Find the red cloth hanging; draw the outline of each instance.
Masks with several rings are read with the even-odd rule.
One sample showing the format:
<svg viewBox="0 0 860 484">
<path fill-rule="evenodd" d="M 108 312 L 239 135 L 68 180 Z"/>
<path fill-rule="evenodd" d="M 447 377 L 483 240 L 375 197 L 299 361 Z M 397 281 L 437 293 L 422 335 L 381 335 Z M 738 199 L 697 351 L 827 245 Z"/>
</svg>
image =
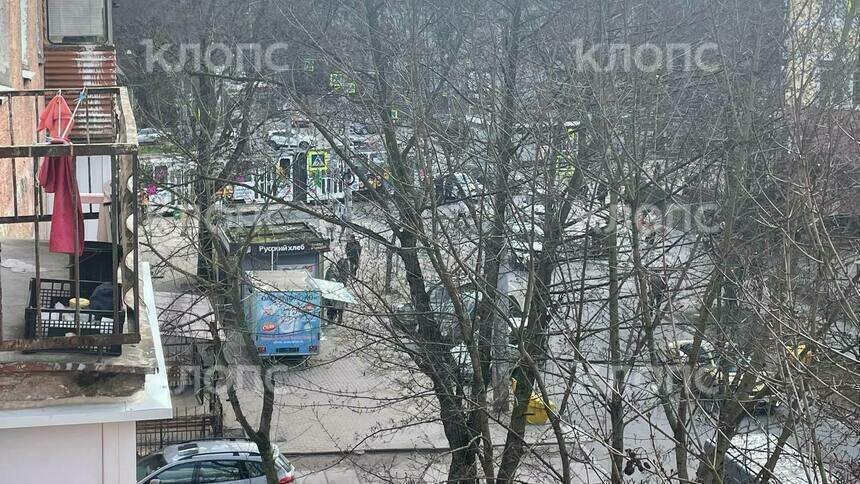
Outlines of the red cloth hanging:
<svg viewBox="0 0 860 484">
<path fill-rule="evenodd" d="M 75 161 L 72 156 L 44 157 L 39 172 L 39 181 L 43 189 L 48 193 L 54 193 L 54 197 L 49 248 L 51 252 L 73 254 L 77 251 L 79 255 L 83 253 L 84 243 L 84 227 L 82 210 L 76 175 Z M 68 139 L 59 139 L 63 134 L 69 132 L 73 126 L 72 112 L 62 96 L 57 95 L 48 104 L 40 116 L 38 130 L 48 130 L 55 143 L 68 143 Z"/>
<path fill-rule="evenodd" d="M 43 160 L 39 173 L 39 181 L 44 190 L 48 193 L 54 193 L 53 210 L 49 246 L 51 252 L 60 253 L 74 254 L 77 246 L 79 256 L 83 253 L 84 241 L 84 224 L 80 197 L 77 184 L 74 159 L 70 156 L 47 157 Z"/>
<path fill-rule="evenodd" d="M 61 138 L 64 132 L 70 132 L 74 127 L 74 122 L 72 112 L 63 96 L 57 94 L 46 106 L 39 117 L 38 131 L 47 130 L 52 138 Z"/>
</svg>

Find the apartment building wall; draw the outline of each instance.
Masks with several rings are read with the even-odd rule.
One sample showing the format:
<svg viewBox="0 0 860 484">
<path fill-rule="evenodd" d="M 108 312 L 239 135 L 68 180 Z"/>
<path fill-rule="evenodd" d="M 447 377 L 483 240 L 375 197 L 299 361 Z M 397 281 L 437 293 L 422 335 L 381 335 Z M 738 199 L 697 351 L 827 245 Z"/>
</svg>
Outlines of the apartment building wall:
<svg viewBox="0 0 860 484">
<path fill-rule="evenodd" d="M 43 16 L 42 0 L 5 0 L 0 3 L 0 101 L 0 144 L 30 144 L 35 140 L 36 112 L 32 99 L 14 98 L 10 101 L 2 92 L 9 89 L 40 89 L 43 85 L 43 58 Z M 19 213 L 33 213 L 33 169 L 32 160 L 18 159 L 13 160 L 0 160 L 0 212 L 0 216 L 13 215 L 14 201 L 17 197 Z M 22 225 L 0 225 L 0 237 L 28 237 L 33 233 L 30 224 Z M 8 183 L 14 177 L 16 184 Z M 10 109 L 12 121 L 10 126 Z"/>
<path fill-rule="evenodd" d="M 108 423 L 21 428 L 0 430 L 0 468 L 3 472 L 0 482 L 22 484 L 61 483 L 66 484 L 127 484 L 136 482 L 136 422 L 114 422 Z"/>
</svg>

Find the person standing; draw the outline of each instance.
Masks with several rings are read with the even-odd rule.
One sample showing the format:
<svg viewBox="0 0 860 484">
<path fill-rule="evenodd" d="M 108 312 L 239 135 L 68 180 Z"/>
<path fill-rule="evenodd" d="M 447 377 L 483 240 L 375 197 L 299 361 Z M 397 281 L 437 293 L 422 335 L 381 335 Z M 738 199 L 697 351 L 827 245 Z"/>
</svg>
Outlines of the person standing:
<svg viewBox="0 0 860 484">
<path fill-rule="evenodd" d="M 355 238 L 354 234 L 350 234 L 345 249 L 346 255 L 349 262 L 350 273 L 350 277 L 354 278 L 357 274 L 360 262 L 360 257 L 362 249 L 360 244 Z"/>
<path fill-rule="evenodd" d="M 324 278 L 329 281 L 338 282 L 345 285 L 349 281 L 350 262 L 346 259 L 340 259 L 326 271 Z M 343 307 L 341 302 L 323 299 L 323 305 L 326 311 L 326 321 L 332 323 L 342 324 L 343 312 Z"/>
</svg>

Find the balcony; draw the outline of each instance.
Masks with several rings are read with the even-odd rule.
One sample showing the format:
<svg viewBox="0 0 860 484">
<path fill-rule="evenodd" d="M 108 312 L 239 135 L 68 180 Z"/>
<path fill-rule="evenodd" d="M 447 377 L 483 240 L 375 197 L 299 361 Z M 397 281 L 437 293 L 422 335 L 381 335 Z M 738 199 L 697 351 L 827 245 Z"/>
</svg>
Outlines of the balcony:
<svg viewBox="0 0 860 484">
<path fill-rule="evenodd" d="M 74 376 L 86 371 L 129 377 L 111 391 L 121 394 L 142 386 L 144 375 L 155 372 L 157 329 L 153 315 L 147 313 L 146 299 L 141 296 L 142 285 L 151 294 L 148 265 L 141 274 L 138 247 L 137 130 L 127 90 L 121 87 L 98 87 L 7 91 L 0 93 L 8 119 L 10 145 L 0 146 L 0 231 L 4 236 L 0 240 L 0 296 L 3 304 L 0 313 L 0 377 L 27 374 L 54 375 L 61 387 L 71 385 L 83 394 L 94 389 L 82 387 Z M 85 222 L 84 254 L 65 254 L 50 252 L 48 242 L 54 216 L 54 195 L 46 193 L 36 180 L 43 157 L 73 156 L 81 214 Z M 73 110 L 82 90 L 86 89 L 86 97 L 74 114 L 76 128 L 69 145 L 44 143 L 45 136 L 15 117 L 34 121 L 49 98 L 61 92 Z M 87 251 L 90 244 L 98 244 L 103 277 L 93 282 L 81 276 L 93 273 L 94 263 Z M 85 303 L 76 304 L 74 300 L 91 299 L 96 285 L 100 286 L 102 307 L 98 310 L 87 308 Z M 109 119 L 112 138 L 105 138 L 105 119 Z M 74 247 L 79 250 L 77 224 L 75 228 Z M 17 384 L 12 391 L 34 391 Z M 0 407 L 12 398 L 7 395 L 0 397 Z M 16 139 L 37 140 L 30 144 L 16 143 Z"/>
</svg>

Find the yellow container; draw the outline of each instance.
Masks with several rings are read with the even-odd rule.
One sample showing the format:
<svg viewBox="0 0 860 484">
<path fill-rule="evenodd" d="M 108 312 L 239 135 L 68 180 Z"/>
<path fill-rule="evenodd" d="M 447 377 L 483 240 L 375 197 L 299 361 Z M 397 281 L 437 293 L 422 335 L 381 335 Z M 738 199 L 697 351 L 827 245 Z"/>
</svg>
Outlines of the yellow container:
<svg viewBox="0 0 860 484">
<path fill-rule="evenodd" d="M 529 400 L 526 416 L 527 423 L 533 425 L 546 425 L 549 420 L 549 416 L 546 405 L 544 403 L 542 398 L 538 394 L 533 392 Z M 549 402 L 549 410 L 555 413 L 556 407 L 553 402 Z"/>
<path fill-rule="evenodd" d="M 556 407 L 554 403 L 550 401 L 548 409 L 539 393 L 533 391 L 530 397 L 525 415 L 527 423 L 533 425 L 546 425 L 549 420 L 549 414 L 548 410 L 554 413 L 556 411 Z M 515 392 L 517 383 L 516 379 L 512 379 L 512 392 Z"/>
<path fill-rule="evenodd" d="M 69 302 L 70 309 L 75 309 L 79 305 L 80 309 L 85 309 L 89 308 L 90 302 L 87 298 L 82 298 L 79 300 L 76 298 L 72 298 Z"/>
</svg>

